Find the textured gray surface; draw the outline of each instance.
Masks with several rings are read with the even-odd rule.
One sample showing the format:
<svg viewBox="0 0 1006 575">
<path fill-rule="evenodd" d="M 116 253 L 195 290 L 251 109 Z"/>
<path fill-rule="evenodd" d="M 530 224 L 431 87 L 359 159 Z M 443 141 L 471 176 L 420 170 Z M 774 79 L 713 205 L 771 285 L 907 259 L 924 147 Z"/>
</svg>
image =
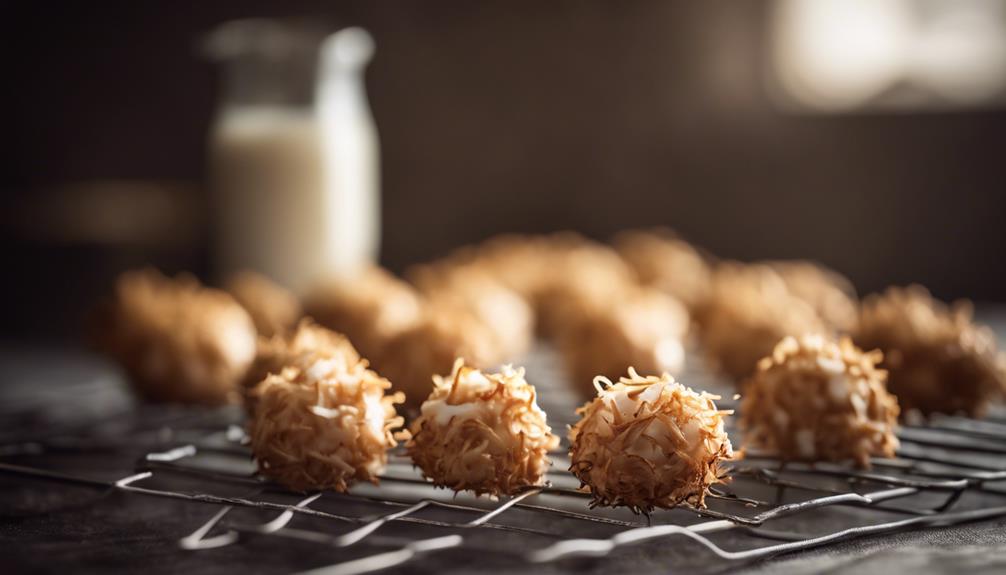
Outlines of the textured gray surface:
<svg viewBox="0 0 1006 575">
<path fill-rule="evenodd" d="M 239 544 L 203 551 L 183 550 L 178 542 L 216 513 L 218 506 L 0 473 L 0 552 L 6 572 L 119 572 L 282 573 L 324 566 L 371 554 L 407 539 L 444 535 L 458 530 L 394 522 L 382 527 L 371 545 L 338 549 L 290 538 L 266 536 L 244 538 Z M 133 474 L 146 453 L 183 444 L 198 434 L 213 434 L 240 420 L 236 410 L 208 411 L 135 404 L 113 369 L 89 355 L 60 351 L 7 348 L 0 356 L 0 446 L 35 439 L 49 444 L 43 451 L 0 452 L 0 461 L 48 469 L 103 481 L 114 481 Z M 930 529 L 859 539 L 756 563 L 726 562 L 681 537 L 617 549 L 606 559 L 570 559 L 547 565 L 529 565 L 518 557 L 527 550 L 545 545 L 541 536 L 488 529 L 466 529 L 466 549 L 434 553 L 397 569 L 408 573 L 523 572 L 665 572 L 669 570 L 710 573 L 745 570 L 761 573 L 880 572 L 1002 572 L 1006 567 L 1006 522 L 1001 519 L 947 528 Z M 186 492 L 208 492 L 223 496 L 257 497 L 293 504 L 299 497 L 249 484 L 208 482 L 181 474 L 159 472 L 143 486 Z M 547 352 L 529 357 L 529 377 L 542 388 L 542 403 L 554 422 L 570 421 L 576 394 L 547 383 L 561 380 L 561 372 Z M 609 537 L 625 527 L 592 524 L 516 509 L 507 513 L 506 524 L 529 527 L 562 537 Z M 804 518 L 780 521 L 787 528 L 810 534 L 828 532 L 836 526 L 878 520 L 877 513 L 841 506 Z M 311 507 L 353 517 L 376 513 L 372 502 L 326 495 Z M 251 471 L 246 456 L 192 457 L 188 464 L 204 469 Z M 290 527 L 335 535 L 347 529 L 326 519 L 296 516 Z M 721 546 L 736 550 L 770 543 L 726 532 L 712 537 Z M 653 524 L 698 522 L 694 513 L 679 510 L 654 513 Z M 1006 504 L 1006 498 L 967 494 L 957 505 L 969 508 Z M 262 523 L 276 514 L 255 509 L 236 509 L 229 520 Z M 493 503 L 429 490 L 420 495 L 491 509 Z M 604 516 L 645 525 L 645 520 L 623 511 L 601 511 Z M 718 383 L 697 371 L 687 378 L 696 387 L 716 387 Z M 456 521 L 457 512 L 428 510 L 421 517 Z M 379 492 L 365 485 L 356 491 L 361 496 L 385 494 L 394 487 L 386 481 Z M 410 473 L 407 463 L 393 466 L 395 473 Z M 904 504 L 926 506 L 925 497 Z M 587 511 L 578 500 L 571 505 Z"/>
</svg>

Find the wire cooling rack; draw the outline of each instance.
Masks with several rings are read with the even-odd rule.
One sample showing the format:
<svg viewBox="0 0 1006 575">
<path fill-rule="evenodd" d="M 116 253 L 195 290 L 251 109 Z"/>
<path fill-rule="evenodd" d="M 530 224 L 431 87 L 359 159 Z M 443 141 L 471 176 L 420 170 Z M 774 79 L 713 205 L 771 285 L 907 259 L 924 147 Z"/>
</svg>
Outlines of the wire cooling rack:
<svg viewBox="0 0 1006 575">
<path fill-rule="evenodd" d="M 388 570 L 414 571 L 431 561 L 464 571 L 489 561 L 501 572 L 586 570 L 583 562 L 600 569 L 620 558 L 646 556 L 652 568 L 724 570 L 764 558 L 832 544 L 857 537 L 1006 517 L 1006 418 L 979 420 L 946 416 L 900 429 L 902 446 L 896 459 L 875 459 L 869 472 L 835 464 L 785 464 L 755 453 L 729 465 L 732 482 L 714 489 L 704 510 L 685 506 L 641 516 L 622 509 L 590 509 L 562 450 L 554 454 L 548 485 L 496 500 L 435 489 L 418 475 L 401 449 L 394 451 L 380 485 L 357 485 L 347 493 L 294 494 L 257 477 L 242 436 L 240 411 L 231 411 L 169 410 L 154 416 L 126 412 L 102 424 L 104 431 L 83 430 L 0 446 L 0 473 L 144 496 L 205 504 L 205 513 L 176 544 L 186 552 L 211 554 L 228 547 L 257 545 L 267 536 L 302 546 L 302 553 L 312 557 L 310 572 L 347 575 Z M 527 370 L 554 428 L 562 435 L 578 399 L 556 383 L 562 378 L 552 358 L 533 357 Z M 138 455 L 131 473 L 110 480 L 64 470 L 45 457 L 112 451 Z M 723 385 L 700 372 L 681 378 L 696 387 L 716 390 Z M 736 445 L 740 434 L 730 430 Z"/>
</svg>

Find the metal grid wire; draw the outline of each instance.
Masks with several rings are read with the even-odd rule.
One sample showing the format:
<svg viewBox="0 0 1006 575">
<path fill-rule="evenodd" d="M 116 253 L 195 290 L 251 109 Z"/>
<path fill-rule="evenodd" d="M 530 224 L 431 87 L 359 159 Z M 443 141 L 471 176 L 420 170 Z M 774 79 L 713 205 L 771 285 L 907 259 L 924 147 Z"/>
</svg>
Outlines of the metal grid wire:
<svg viewBox="0 0 1006 575">
<path fill-rule="evenodd" d="M 329 550 L 324 556 L 338 559 L 312 572 L 346 575 L 414 565 L 435 553 L 501 554 L 516 569 L 561 565 L 575 557 L 613 558 L 624 548 L 654 546 L 673 538 L 686 539 L 726 568 L 775 555 L 829 545 L 852 538 L 926 527 L 945 526 L 1006 516 L 1006 419 L 994 418 L 981 421 L 957 417 L 937 417 L 924 424 L 901 428 L 902 447 L 896 459 L 875 459 L 869 472 L 835 464 L 784 464 L 755 452 L 729 466 L 733 481 L 714 490 L 704 510 L 684 506 L 639 517 L 623 509 L 588 509 L 589 498 L 568 471 L 569 461 L 562 452 L 555 453 L 547 484 L 498 501 L 435 489 L 417 474 L 400 448 L 394 452 L 379 486 L 358 485 L 348 493 L 293 494 L 256 477 L 240 426 L 240 414 L 233 410 L 222 412 L 175 411 L 162 421 L 133 418 L 131 428 L 114 436 L 62 435 L 46 439 L 0 446 L 0 456 L 61 453 L 86 453 L 129 448 L 141 454 L 134 473 L 115 480 L 98 480 L 37 466 L 0 462 L 0 472 L 162 498 L 186 500 L 211 505 L 205 521 L 177 542 L 182 549 L 198 552 L 251 542 L 260 537 L 288 538 Z M 571 415 L 571 398 L 558 391 L 540 394 L 551 420 Z"/>
</svg>

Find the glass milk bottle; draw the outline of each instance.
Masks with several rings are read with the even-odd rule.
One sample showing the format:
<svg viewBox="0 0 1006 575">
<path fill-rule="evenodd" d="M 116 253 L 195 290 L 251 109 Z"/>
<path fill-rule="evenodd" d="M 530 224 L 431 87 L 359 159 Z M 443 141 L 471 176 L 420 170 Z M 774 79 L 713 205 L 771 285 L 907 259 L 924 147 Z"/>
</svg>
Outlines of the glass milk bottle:
<svg viewBox="0 0 1006 575">
<path fill-rule="evenodd" d="M 214 262 L 221 280 L 240 270 L 257 270 L 301 294 L 326 276 L 347 275 L 376 260 L 379 238 L 379 149 L 376 131 L 363 85 L 363 72 L 373 53 L 373 39 L 361 28 L 347 28 L 329 35 L 305 26 L 269 20 L 245 20 L 225 24 L 211 34 L 208 44 L 210 54 L 222 63 L 223 87 L 221 103 L 210 133 L 210 185 L 213 198 L 212 233 Z"/>
</svg>

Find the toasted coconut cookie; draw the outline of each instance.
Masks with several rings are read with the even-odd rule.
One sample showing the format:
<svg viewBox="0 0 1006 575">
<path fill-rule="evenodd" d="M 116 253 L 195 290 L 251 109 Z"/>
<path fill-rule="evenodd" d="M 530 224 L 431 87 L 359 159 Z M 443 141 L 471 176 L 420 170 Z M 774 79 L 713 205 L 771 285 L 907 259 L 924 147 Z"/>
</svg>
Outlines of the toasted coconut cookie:
<svg viewBox="0 0 1006 575">
<path fill-rule="evenodd" d="M 362 271 L 356 276 L 331 280 L 312 292 L 305 302 L 306 313 L 322 325 L 347 336 L 365 357 L 374 357 L 380 354 L 384 345 L 399 334 L 415 325 L 421 317 L 421 300 L 414 288 L 381 268 L 371 267 Z"/>
<path fill-rule="evenodd" d="M 266 337 L 283 334 L 295 328 L 302 315 L 301 303 L 295 295 L 263 275 L 252 272 L 241 272 L 228 281 L 227 290 L 245 309 L 250 315 L 259 334 Z"/>
<path fill-rule="evenodd" d="M 871 456 L 893 457 L 898 446 L 895 430 L 899 410 L 897 399 L 886 390 L 886 372 L 875 367 L 883 355 L 877 350 L 866 354 L 845 337 L 837 343 L 820 336 L 809 335 L 799 338 L 787 337 L 776 346 L 772 355 L 761 360 L 757 371 L 745 386 L 741 412 L 741 423 L 750 445 L 766 450 L 785 460 L 821 461 L 854 461 L 858 466 L 869 467 Z"/>
<path fill-rule="evenodd" d="M 535 296 L 540 290 L 547 264 L 548 243 L 543 237 L 512 234 L 506 234 L 493 237 L 478 245 L 459 248 L 446 257 L 434 262 L 424 269 L 434 269 L 440 272 L 461 270 L 466 272 L 472 270 L 484 273 L 503 284 L 528 302 L 532 302 Z"/>
<path fill-rule="evenodd" d="M 594 389 L 590 384 L 597 375 L 615 378 L 632 366 L 649 373 L 678 373 L 683 369 L 685 356 L 683 340 L 689 325 L 689 316 L 684 307 L 673 298 L 654 288 L 638 288 L 627 292 L 623 297 L 601 305 L 594 302 L 580 304 L 578 313 L 570 315 L 570 324 L 563 327 L 558 338 L 558 345 L 575 386 L 586 395 L 593 395 Z"/>
<path fill-rule="evenodd" d="M 478 494 L 502 495 L 515 494 L 524 488 L 541 484 L 550 462 L 547 458 L 548 451 L 558 446 L 559 438 L 553 434 L 546 422 L 546 414 L 537 406 L 535 388 L 524 379 L 524 370 L 504 366 L 502 373 L 485 373 L 467 366 L 459 358 L 449 376 L 436 377 L 433 391 L 422 405 L 421 415 L 411 426 L 407 450 L 413 461 L 435 485 L 456 490 L 470 490 Z"/>
<path fill-rule="evenodd" d="M 677 237 L 670 230 L 658 229 L 656 230 L 636 230 L 620 233 L 615 238 L 615 246 L 619 253 L 635 271 L 641 283 L 655 287 L 674 297 L 682 303 L 693 313 L 698 312 L 702 307 L 708 294 L 711 281 L 711 270 L 708 262 L 691 244 Z"/>
<path fill-rule="evenodd" d="M 825 325 L 840 333 L 849 333 L 854 329 L 858 319 L 857 298 L 853 285 L 847 278 L 835 271 L 809 261 L 793 260 L 778 260 L 765 263 L 779 274 L 791 294 L 807 302 L 814 310 Z"/>
<path fill-rule="evenodd" d="M 477 268 L 489 274 L 512 289 L 533 305 L 537 306 L 544 295 L 552 289 L 557 281 L 563 281 L 563 273 L 557 268 L 566 265 L 563 258 L 570 254 L 579 254 L 572 266 L 602 268 L 617 267 L 621 270 L 624 266 L 610 249 L 590 241 L 577 234 L 568 231 L 547 235 L 503 235 L 494 237 L 477 246 L 462 248 L 440 263 L 458 267 Z"/>
<path fill-rule="evenodd" d="M 684 502 L 702 507 L 710 486 L 723 481 L 720 464 L 733 457 L 731 444 L 724 429 L 724 417 L 732 412 L 717 409 L 713 401 L 719 397 L 704 393 L 698 393 L 676 382 L 669 375 L 642 377 L 630 368 L 627 376 L 614 385 L 601 376 L 597 380 L 598 396 L 576 411 L 582 418 L 570 431 L 572 473 L 589 489 L 594 498 L 592 506 L 626 506 L 637 512 L 650 512 L 654 507 L 669 508 Z"/>
<path fill-rule="evenodd" d="M 565 327 L 575 323 L 583 304 L 600 306 L 622 297 L 628 291 L 637 287 L 635 274 L 613 249 L 572 234 L 559 234 L 550 237 L 542 280 L 533 299 L 539 333 L 551 337 L 558 336 Z"/>
<path fill-rule="evenodd" d="M 308 365 L 320 360 L 327 360 L 335 362 L 344 370 L 348 370 L 362 359 L 346 337 L 315 324 L 308 320 L 302 320 L 295 331 L 284 336 L 275 336 L 271 338 L 259 338 L 255 360 L 245 375 L 242 386 L 244 393 L 246 407 L 251 413 L 257 398 L 250 392 L 270 374 L 279 374 L 287 366 Z"/>
<path fill-rule="evenodd" d="M 476 269 L 492 277 L 522 297 L 534 310 L 537 331 L 547 336 L 554 335 L 570 318 L 571 309 L 565 304 L 572 298 L 587 299 L 603 302 L 619 295 L 625 287 L 636 285 L 635 273 L 613 249 L 571 232 L 562 232 L 538 236 L 507 235 L 494 237 L 478 246 L 464 248 L 436 263 L 436 267 L 467 270 Z"/>
<path fill-rule="evenodd" d="M 280 373 L 268 376 L 255 390 L 258 402 L 249 425 L 252 451 L 261 474 L 297 491 L 332 489 L 341 492 L 358 480 L 376 483 L 387 462 L 387 450 L 397 445 L 391 432 L 402 425 L 403 419 L 397 416 L 394 404 L 402 401 L 400 394 L 386 395 L 391 383 L 360 363 L 347 367 L 338 359 L 319 359 L 286 368 Z"/>
<path fill-rule="evenodd" d="M 380 356 L 374 359 L 374 366 L 392 381 L 395 389 L 405 393 L 407 409 L 415 412 L 433 389 L 433 379 L 435 375 L 449 372 L 457 357 L 467 357 L 473 366 L 487 367 L 498 361 L 493 335 L 484 324 L 467 313 L 452 309 L 439 309 L 428 306 L 420 322 L 388 342 Z"/>
<path fill-rule="evenodd" d="M 866 297 L 861 310 L 859 327 L 854 338 L 857 344 L 866 348 L 880 348 L 884 353 L 883 367 L 889 371 L 888 387 L 898 398 L 903 411 L 918 410 L 924 414 L 939 413 L 963 413 L 978 417 L 984 413 L 991 401 L 1002 396 L 1006 388 L 1006 360 L 998 350 L 995 335 L 989 328 L 975 324 L 972 320 L 972 309 L 969 303 L 960 303 L 952 308 L 932 298 L 925 288 L 915 285 L 905 288 L 892 287 L 882 294 Z"/>
<path fill-rule="evenodd" d="M 534 337 L 534 318 L 532 309 L 522 297 L 499 281 L 482 268 L 470 266 L 455 267 L 442 264 L 430 264 L 414 267 L 408 275 L 433 308 L 468 314 L 483 324 L 494 338 L 494 355 L 502 361 L 516 359 L 528 350 Z"/>
<path fill-rule="evenodd" d="M 136 391 L 145 398 L 155 401 L 216 405 L 238 400 L 238 385 L 255 356 L 255 327 L 247 312 L 226 292 L 202 287 L 196 279 L 185 275 L 171 280 L 153 270 L 126 272 L 118 279 L 106 342 L 110 351 L 125 368 Z"/>
<path fill-rule="evenodd" d="M 808 333 L 830 333 L 811 305 L 790 293 L 785 281 L 771 267 L 764 265 L 751 265 L 729 262 L 720 265 L 715 272 L 712 289 L 702 321 L 701 338 L 712 366 L 739 381 L 753 373 L 760 359 L 770 354 L 775 345 L 786 336 L 798 336 Z"/>
</svg>

